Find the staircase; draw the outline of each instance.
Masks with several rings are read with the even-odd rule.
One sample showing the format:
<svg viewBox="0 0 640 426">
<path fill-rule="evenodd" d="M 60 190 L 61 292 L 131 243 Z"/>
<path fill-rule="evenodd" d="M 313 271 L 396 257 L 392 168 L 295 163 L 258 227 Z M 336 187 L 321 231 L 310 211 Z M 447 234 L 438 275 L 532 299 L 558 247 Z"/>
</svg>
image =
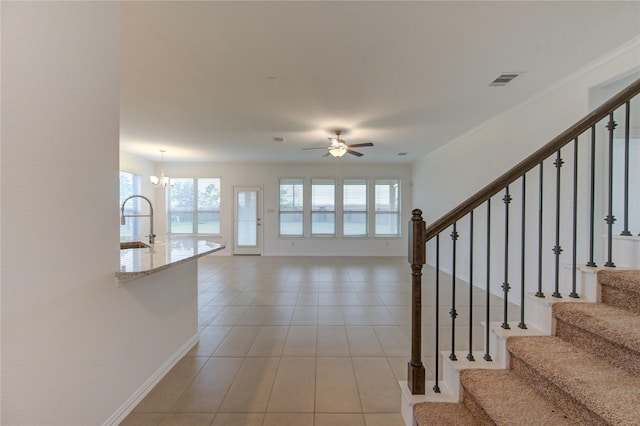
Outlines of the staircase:
<svg viewBox="0 0 640 426">
<path fill-rule="evenodd" d="M 468 369 L 460 371 L 462 403 L 427 402 L 414 405 L 414 417 L 418 426 L 437 425 L 567 425 L 571 424 L 606 425 L 640 425 L 640 271 L 603 270 L 598 273 L 601 295 L 601 303 L 566 302 L 553 304 L 553 316 L 556 324 L 555 336 L 509 337 L 506 344 L 509 360 L 509 369 L 503 370 Z"/>
<path fill-rule="evenodd" d="M 640 236 L 634 235 L 640 227 L 640 182 L 637 178 L 640 155 L 635 154 L 640 143 L 640 79 L 636 81 L 437 220 L 427 224 L 420 209 L 414 209 L 409 224 L 409 262 L 412 270 L 411 357 L 407 366 L 407 382 L 402 381 L 402 414 L 406 425 L 475 425 L 479 424 L 530 425 L 599 424 L 640 425 Z M 423 288 L 421 267 L 428 262 L 436 269 L 435 279 Z M 430 359 L 427 368 L 422 361 L 422 320 L 429 329 L 423 346 Z M 422 317 L 422 291 L 433 301 Z M 446 299 L 447 306 L 440 306 L 441 297 Z"/>
</svg>

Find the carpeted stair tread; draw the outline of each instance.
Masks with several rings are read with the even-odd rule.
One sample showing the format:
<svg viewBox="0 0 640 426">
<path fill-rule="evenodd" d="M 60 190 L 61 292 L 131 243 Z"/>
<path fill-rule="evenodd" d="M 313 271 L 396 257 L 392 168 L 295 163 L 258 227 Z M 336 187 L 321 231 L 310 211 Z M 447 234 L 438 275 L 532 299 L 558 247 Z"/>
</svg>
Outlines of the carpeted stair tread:
<svg viewBox="0 0 640 426">
<path fill-rule="evenodd" d="M 466 391 L 465 395 L 471 396 L 496 425 L 570 425 L 576 424 L 550 402 L 541 396 L 534 388 L 530 386 L 514 372 L 510 370 L 491 370 L 472 369 L 460 371 L 461 383 Z"/>
<path fill-rule="evenodd" d="M 600 336 L 605 339 L 640 353 L 640 316 L 626 310 L 599 303 L 588 303 L 567 302 L 553 304 L 553 313 L 556 318 L 578 328 Z"/>
<path fill-rule="evenodd" d="M 461 403 L 429 402 L 414 405 L 414 417 L 418 426 L 476 426 L 478 423 L 466 407 Z"/>
<path fill-rule="evenodd" d="M 618 288 L 634 293 L 638 293 L 638 297 L 640 297 L 640 270 L 602 270 L 598 272 L 598 281 L 600 284 Z"/>
<path fill-rule="evenodd" d="M 640 378 L 629 374 L 624 370 L 614 367 L 604 359 L 553 336 L 544 336 L 540 337 L 512 337 L 507 340 L 507 350 L 541 377 L 559 388 L 567 395 L 606 423 L 618 425 L 640 425 Z"/>
</svg>

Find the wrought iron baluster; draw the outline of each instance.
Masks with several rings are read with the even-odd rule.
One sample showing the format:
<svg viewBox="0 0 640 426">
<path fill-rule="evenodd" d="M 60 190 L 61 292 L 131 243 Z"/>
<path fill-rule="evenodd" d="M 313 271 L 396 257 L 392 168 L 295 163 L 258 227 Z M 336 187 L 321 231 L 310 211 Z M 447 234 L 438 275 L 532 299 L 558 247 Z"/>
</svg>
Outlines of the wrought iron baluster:
<svg viewBox="0 0 640 426">
<path fill-rule="evenodd" d="M 525 253 L 526 231 L 526 214 L 525 216 L 526 208 L 526 174 L 522 176 L 522 216 L 521 239 L 521 303 L 520 320 L 518 327 L 521 329 L 527 329 L 525 321 Z"/>
<path fill-rule="evenodd" d="M 627 101 L 625 105 L 625 132 L 624 161 L 624 228 L 620 235 L 626 236 L 630 236 L 632 235 L 629 229 L 629 151 L 630 145 L 629 135 L 630 127 L 630 101 Z"/>
<path fill-rule="evenodd" d="M 536 297 L 544 297 L 544 293 L 542 291 L 542 209 L 543 205 L 544 181 L 544 170 L 541 161 L 540 163 L 540 170 L 538 194 L 538 291 L 536 291 Z"/>
<path fill-rule="evenodd" d="M 577 136 L 574 140 L 574 165 L 573 188 L 573 230 L 572 241 L 573 245 L 572 250 L 572 288 L 569 297 L 574 298 L 580 298 L 576 291 L 577 281 L 577 213 L 578 191 L 578 140 Z"/>
<path fill-rule="evenodd" d="M 612 257 L 613 224 L 615 223 L 616 219 L 613 214 L 613 157 L 614 135 L 614 131 L 618 124 L 614 120 L 614 115 L 612 111 L 609 115 L 609 121 L 606 127 L 609 133 L 609 146 L 608 151 L 609 155 L 608 162 L 608 214 L 605 219 L 607 226 L 607 260 L 604 266 L 609 267 L 615 267 Z"/>
<path fill-rule="evenodd" d="M 492 361 L 492 358 L 490 354 L 490 330 L 491 326 L 490 319 L 490 298 L 491 294 L 490 289 L 490 280 L 491 258 L 491 199 L 487 199 L 487 223 L 486 227 L 487 231 L 486 244 L 486 307 L 485 334 L 485 353 L 483 357 L 484 361 Z"/>
<path fill-rule="evenodd" d="M 539 162 L 539 203 L 538 207 L 539 211 L 538 222 L 538 287 L 535 296 L 541 298 L 545 296 L 542 290 L 542 268 L 543 248 L 542 244 L 543 240 L 543 180 L 544 182 L 543 175 L 544 177 L 543 168 L 543 162 Z"/>
<path fill-rule="evenodd" d="M 432 390 L 436 393 L 441 393 L 439 385 L 439 376 L 438 372 L 439 368 L 439 301 L 440 279 L 440 234 L 436 234 L 436 282 L 435 305 L 435 370 L 434 368 L 435 383 Z"/>
<path fill-rule="evenodd" d="M 589 227 L 590 231 L 589 244 L 589 260 L 586 264 L 586 266 L 593 267 L 597 266 L 594 261 L 595 221 L 595 159 L 596 137 L 596 129 L 595 125 L 591 127 L 591 136 L 590 171 L 590 223 Z"/>
<path fill-rule="evenodd" d="M 560 205 L 561 199 L 560 193 L 561 189 L 561 169 L 564 163 L 562 159 L 560 150 L 558 150 L 554 164 L 556 168 L 556 214 L 555 245 L 553 248 L 553 252 L 555 256 L 555 277 L 554 292 L 552 293 L 552 297 L 557 298 L 562 298 L 559 290 L 560 255 L 563 251 L 560 245 L 560 213 L 561 209 Z"/>
<path fill-rule="evenodd" d="M 457 357 L 455 354 L 455 322 L 458 315 L 455 307 L 456 305 L 456 257 L 457 241 L 459 237 L 457 230 L 457 222 L 454 222 L 453 227 L 452 233 L 450 235 L 452 242 L 453 251 L 452 256 L 452 301 L 451 308 L 449 312 L 451 319 L 451 352 L 449 356 L 449 360 L 456 361 Z"/>
<path fill-rule="evenodd" d="M 474 286 L 473 273 L 474 249 L 473 251 L 474 229 L 474 212 L 473 209 L 470 213 L 469 232 L 470 239 L 469 260 L 469 332 L 467 361 L 475 361 L 472 351 L 473 349 L 473 301 L 473 290 Z"/>
<path fill-rule="evenodd" d="M 508 294 L 511 288 L 508 280 L 509 258 L 509 206 L 512 200 L 512 198 L 509 193 L 509 186 L 505 186 L 505 195 L 502 199 L 505 205 L 505 239 L 504 262 L 504 280 L 502 287 L 504 300 L 503 307 L 503 322 L 500 326 L 504 329 L 510 329 L 508 322 Z"/>
</svg>

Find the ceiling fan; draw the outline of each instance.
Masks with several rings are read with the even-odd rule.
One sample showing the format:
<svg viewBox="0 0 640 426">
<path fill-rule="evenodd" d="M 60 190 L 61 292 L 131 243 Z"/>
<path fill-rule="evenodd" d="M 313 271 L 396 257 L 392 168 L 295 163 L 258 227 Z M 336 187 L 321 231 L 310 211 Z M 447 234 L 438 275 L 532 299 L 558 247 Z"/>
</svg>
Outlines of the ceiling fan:
<svg viewBox="0 0 640 426">
<path fill-rule="evenodd" d="M 374 144 L 370 142 L 363 143 L 353 144 L 348 145 L 343 139 L 339 139 L 342 132 L 341 130 L 335 130 L 336 137 L 329 137 L 330 145 L 327 147 L 301 148 L 304 150 L 323 149 L 329 150 L 324 156 L 328 156 L 330 155 L 337 158 L 344 156 L 347 153 L 354 155 L 361 158 L 364 154 L 352 150 L 351 148 L 361 147 L 365 147 L 374 146 Z"/>
</svg>

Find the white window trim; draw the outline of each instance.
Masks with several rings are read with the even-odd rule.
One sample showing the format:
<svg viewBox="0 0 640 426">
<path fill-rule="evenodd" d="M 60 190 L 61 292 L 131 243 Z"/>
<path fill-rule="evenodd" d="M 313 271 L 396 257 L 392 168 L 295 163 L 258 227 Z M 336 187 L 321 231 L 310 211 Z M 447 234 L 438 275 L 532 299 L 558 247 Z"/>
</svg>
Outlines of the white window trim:
<svg viewBox="0 0 640 426">
<path fill-rule="evenodd" d="M 297 239 L 306 237 L 308 228 L 306 219 L 308 212 L 308 195 L 307 186 L 307 179 L 304 177 L 278 177 L 277 193 L 278 217 L 277 215 L 278 238 L 288 239 L 289 238 L 293 238 Z M 301 212 L 289 212 L 292 213 L 298 213 L 302 215 L 302 226 L 303 230 L 301 235 L 286 235 L 281 233 L 280 223 L 280 216 L 282 212 L 280 209 L 280 182 L 283 180 L 298 180 L 302 181 L 302 197 L 303 207 Z"/>
<path fill-rule="evenodd" d="M 194 191 L 193 208 L 190 212 L 192 216 L 192 233 L 171 233 L 171 216 L 172 212 L 171 207 L 170 188 L 166 188 L 166 233 L 169 235 L 181 235 L 185 236 L 192 235 L 202 235 L 220 237 L 222 236 L 222 226 L 223 222 L 222 205 L 222 177 L 172 177 L 172 179 L 189 179 L 194 181 Z M 219 179 L 220 197 L 220 203 L 219 210 L 198 210 L 197 201 L 198 203 L 197 194 L 197 184 L 200 179 Z M 198 217 L 198 213 L 217 213 L 220 215 L 219 233 L 208 233 L 196 232 L 196 229 Z"/>
<path fill-rule="evenodd" d="M 337 231 L 341 229 L 342 223 L 339 219 L 340 215 L 338 213 L 338 201 L 341 196 L 340 186 L 336 177 L 314 177 L 310 179 L 309 188 L 309 211 L 310 209 L 309 218 L 309 235 L 313 238 L 334 238 L 338 237 Z M 320 181 L 325 180 L 333 182 L 334 188 L 334 197 L 333 204 L 334 208 L 331 212 L 334 216 L 334 232 L 331 234 L 313 234 L 313 213 L 322 213 L 322 211 L 313 211 L 313 180 Z"/>
<path fill-rule="evenodd" d="M 341 236 L 348 239 L 363 238 L 368 238 L 371 234 L 370 230 L 371 216 L 370 218 L 372 198 L 370 192 L 371 185 L 370 183 L 371 179 L 364 177 L 343 177 L 341 184 L 341 194 L 340 199 L 341 201 L 339 207 L 341 211 L 342 224 L 341 225 Z M 361 211 L 350 210 L 346 211 L 344 208 L 344 191 L 345 181 L 364 181 L 366 186 L 366 191 L 365 210 Z M 345 235 L 344 230 L 344 216 L 348 213 L 364 213 L 366 222 L 365 229 L 365 234 L 351 235 Z"/>
<path fill-rule="evenodd" d="M 372 192 L 372 222 L 371 220 L 372 231 L 371 235 L 375 238 L 402 238 L 404 229 L 402 219 L 403 211 L 402 206 L 404 195 L 403 196 L 404 186 L 403 179 L 396 176 L 377 176 L 372 178 L 373 182 L 371 186 Z M 375 193 L 376 182 L 382 180 L 395 180 L 399 182 L 399 189 L 398 211 L 397 210 L 398 218 L 398 234 L 376 234 L 375 229 L 376 217 L 377 213 L 375 203 L 376 202 Z"/>
</svg>

